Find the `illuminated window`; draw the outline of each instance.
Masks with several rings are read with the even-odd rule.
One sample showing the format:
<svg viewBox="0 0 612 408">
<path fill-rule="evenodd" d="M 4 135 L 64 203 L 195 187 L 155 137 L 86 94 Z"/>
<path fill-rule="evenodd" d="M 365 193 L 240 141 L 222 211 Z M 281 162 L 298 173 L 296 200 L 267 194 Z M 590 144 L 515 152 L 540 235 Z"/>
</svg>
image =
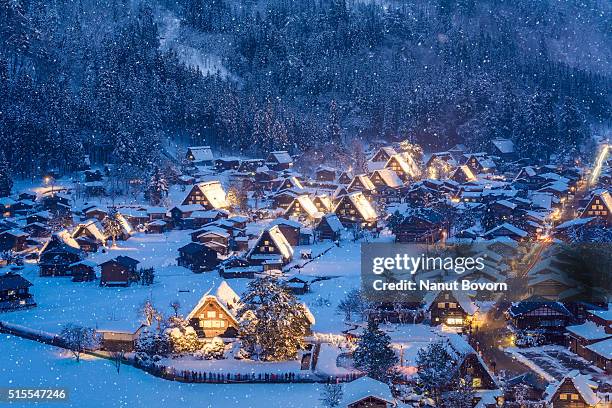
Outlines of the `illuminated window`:
<svg viewBox="0 0 612 408">
<path fill-rule="evenodd" d="M 482 387 L 482 382 L 481 378 L 473 378 L 472 381 L 472 387 L 474 388 L 478 388 Z"/>
<path fill-rule="evenodd" d="M 447 324 L 451 326 L 458 326 L 463 324 L 463 319 L 459 317 L 455 317 L 457 318 L 448 318 L 447 320 Z"/>
<path fill-rule="evenodd" d="M 207 318 L 215 318 L 216 316 L 216 312 L 214 311 L 208 311 L 207 314 Z"/>
<path fill-rule="evenodd" d="M 577 394 L 571 394 L 571 399 L 572 401 L 576 401 L 579 400 L 579 395 Z"/>
<path fill-rule="evenodd" d="M 446 304 L 442 302 L 439 302 L 438 304 L 438 308 L 443 309 L 446 307 Z"/>
<path fill-rule="evenodd" d="M 559 397 L 560 400 L 566 400 L 568 399 L 568 395 L 566 394 L 560 394 Z"/>
</svg>

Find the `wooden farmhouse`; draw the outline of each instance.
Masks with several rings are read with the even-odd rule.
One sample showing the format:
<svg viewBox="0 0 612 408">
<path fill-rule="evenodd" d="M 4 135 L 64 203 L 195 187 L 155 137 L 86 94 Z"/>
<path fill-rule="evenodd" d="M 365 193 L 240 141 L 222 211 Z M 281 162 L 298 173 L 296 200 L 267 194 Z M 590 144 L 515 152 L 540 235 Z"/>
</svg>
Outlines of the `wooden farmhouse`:
<svg viewBox="0 0 612 408">
<path fill-rule="evenodd" d="M 396 402 L 392 394 L 388 385 L 382 382 L 376 380 L 370 377 L 365 376 L 345 384 L 343 387 L 342 399 L 338 407 L 345 408 L 392 408 L 397 406 Z"/>
<path fill-rule="evenodd" d="M 286 210 L 291 204 L 294 200 L 296 198 L 301 194 L 301 190 L 300 192 L 289 189 L 285 189 L 274 194 L 272 202 L 272 208 L 278 208 Z"/>
<path fill-rule="evenodd" d="M 443 291 L 439 292 L 433 292 L 426 297 L 425 310 L 429 312 L 432 327 L 442 324 L 452 327 L 464 328 L 468 326 L 471 319 L 477 312 L 478 308 L 473 301 L 469 298 L 465 292 L 457 291 Z"/>
<path fill-rule="evenodd" d="M 473 154 L 466 155 L 467 159 L 464 164 L 469 167 L 474 173 L 488 173 L 493 171 L 496 169 L 496 165 L 494 161 L 486 156 L 486 154 L 482 153 L 477 153 Z"/>
<path fill-rule="evenodd" d="M 78 224 L 72 234 L 72 236 L 80 245 L 82 249 L 88 252 L 95 252 L 98 245 L 106 245 L 107 238 L 104 232 L 104 228 L 100 222 L 94 218 L 83 223 Z M 95 245 L 90 245 L 91 242 Z"/>
<path fill-rule="evenodd" d="M 374 185 L 367 175 L 363 174 L 361 175 L 356 175 L 347 187 L 347 192 L 362 192 L 366 194 L 370 195 L 375 193 L 376 189 Z"/>
<path fill-rule="evenodd" d="M 604 326 L 600 326 L 591 321 L 587 321 L 584 323 L 579 325 L 566 327 L 568 339 L 569 350 L 583 358 L 589 361 L 593 361 L 592 352 L 587 347 L 607 339 L 612 338 L 612 333 L 606 333 L 606 330 Z"/>
<path fill-rule="evenodd" d="M 20 229 L 10 229 L 0 233 L 0 251 L 6 251 L 10 250 L 12 251 L 19 252 L 26 249 L 28 234 Z"/>
<path fill-rule="evenodd" d="M 229 206 L 226 200 L 226 193 L 219 181 L 207 181 L 209 182 L 204 182 L 194 185 L 182 203 L 184 205 L 200 204 L 202 206 L 207 210 L 227 209 Z"/>
<path fill-rule="evenodd" d="M 346 227 L 357 227 L 365 229 L 376 229 L 378 216 L 372 205 L 364 195 L 362 192 L 355 192 L 341 197 L 334 211 L 342 223 Z"/>
<path fill-rule="evenodd" d="M 377 151 L 375 153 L 370 160 L 370 161 L 375 162 L 385 162 L 385 163 L 393 156 L 398 154 L 397 152 L 393 147 L 389 146 L 383 146 Z"/>
<path fill-rule="evenodd" d="M 99 265 L 101 269 L 101 280 L 100 284 L 103 286 L 128 286 L 133 282 L 138 280 L 136 268 L 140 262 L 137 260 L 127 256 L 120 256 L 102 263 Z"/>
<path fill-rule="evenodd" d="M 291 169 L 293 166 L 293 160 L 287 151 L 274 151 L 269 154 L 266 160 L 266 165 L 272 170 L 279 171 Z"/>
<path fill-rule="evenodd" d="M 290 190 L 298 192 L 304 189 L 303 185 L 297 177 L 293 176 L 292 177 L 288 177 L 284 179 L 282 179 L 278 185 L 277 192 L 280 192 L 284 190 Z"/>
<path fill-rule="evenodd" d="M 334 182 L 336 178 L 336 170 L 330 167 L 324 166 L 319 166 L 316 170 L 314 174 L 314 179 L 319 182 L 325 182 L 327 183 Z"/>
<path fill-rule="evenodd" d="M 384 167 L 391 170 L 395 172 L 403 182 L 407 182 L 412 179 L 414 179 L 418 176 L 420 172 L 418 167 L 410 156 L 404 156 L 397 154 L 389 158 Z"/>
<path fill-rule="evenodd" d="M 349 171 L 343 171 L 339 176 L 337 182 L 342 185 L 348 185 L 353 179 L 353 174 Z"/>
<path fill-rule="evenodd" d="M 324 214 L 328 213 L 333 211 L 333 206 L 334 208 L 333 202 L 329 195 L 325 194 L 320 194 L 312 198 L 313 204 L 314 203 L 317 210 Z"/>
<path fill-rule="evenodd" d="M 68 270 L 73 282 L 86 282 L 95 280 L 96 277 L 95 270 L 97 268 L 97 264 L 90 260 L 83 260 L 69 265 Z"/>
<path fill-rule="evenodd" d="M 295 198 L 285 211 L 285 217 L 291 217 L 296 218 L 302 220 L 309 220 L 313 221 L 321 218 L 323 214 L 319 211 L 309 195 L 304 194 Z"/>
<path fill-rule="evenodd" d="M 520 330 L 536 330 L 541 331 L 546 339 L 551 342 L 555 342 L 560 344 L 565 343 L 564 331 L 572 319 L 572 313 L 561 303 L 548 301 L 541 298 L 533 297 L 515 304 L 508 309 L 507 314 L 508 319 L 514 327 Z"/>
<path fill-rule="evenodd" d="M 39 260 L 40 276 L 64 276 L 69 274 L 69 266 L 72 264 L 81 260 L 83 253 L 78 244 L 70 235 L 66 230 L 52 235 L 51 239 L 45 243 L 39 254 Z"/>
<path fill-rule="evenodd" d="M 106 322 L 103 327 L 96 330 L 101 339 L 101 348 L 106 351 L 111 352 L 120 352 L 129 353 L 135 350 L 137 340 L 143 330 L 147 330 L 147 326 L 143 324 L 138 325 L 134 327 L 125 327 L 125 324 L 113 324 L 113 322 Z"/>
<path fill-rule="evenodd" d="M 262 232 L 253 248 L 248 252 L 246 258 L 252 264 L 262 264 L 268 261 L 278 261 L 284 265 L 290 262 L 293 258 L 294 250 L 280 230 L 279 226 L 275 225 L 267 229 Z"/>
<path fill-rule="evenodd" d="M 233 338 L 237 336 L 239 324 L 236 313 L 240 305 L 240 298 L 226 282 L 222 281 L 214 291 L 212 290 L 204 294 L 198 303 L 186 318 L 189 323 L 195 330 L 199 337 L 205 338 L 218 337 Z"/>
<path fill-rule="evenodd" d="M 545 402 L 555 408 L 593 408 L 597 407 L 600 400 L 591 387 L 586 377 L 582 375 L 576 370 L 571 372 L 565 377 L 557 383 L 553 383 L 545 390 Z"/>
<path fill-rule="evenodd" d="M 191 146 L 193 147 L 188 147 L 185 159 L 194 165 L 207 165 L 212 166 L 214 163 L 214 157 L 210 146 Z"/>
<path fill-rule="evenodd" d="M 277 218 L 270 223 L 270 227 L 277 226 L 287 241 L 291 246 L 296 246 L 300 245 L 301 241 L 301 230 L 303 226 L 300 222 L 293 220 L 281 218 Z"/>
<path fill-rule="evenodd" d="M 451 174 L 449 178 L 454 181 L 461 184 L 474 181 L 477 179 L 470 167 L 463 165 L 457 167 Z"/>
<path fill-rule="evenodd" d="M 612 226 L 612 196 L 608 190 L 600 190 L 594 193 L 582 212 L 580 217 L 595 217 L 604 221 L 607 226 Z"/>
<path fill-rule="evenodd" d="M 463 379 L 470 378 L 471 386 L 476 392 L 487 390 L 499 390 L 499 385 L 495 377 L 481 357 L 467 341 L 463 337 L 458 334 L 452 333 L 447 338 L 447 342 L 446 349 L 452 360 L 452 370 L 451 383 Z"/>
<path fill-rule="evenodd" d="M 446 231 L 446 227 L 440 214 L 434 210 L 423 208 L 420 211 L 413 213 L 404 218 L 393 230 L 396 242 L 405 243 L 413 242 L 432 243 L 440 241 Z"/>
<path fill-rule="evenodd" d="M 212 270 L 218 265 L 217 253 L 215 250 L 202 243 L 191 242 L 186 245 L 178 249 L 179 255 L 177 259 L 177 264 L 192 270 L 192 271 L 197 273 Z"/>
<path fill-rule="evenodd" d="M 344 227 L 336 214 L 325 214 L 319 222 L 315 228 L 315 235 L 318 240 L 327 240 L 336 241 L 340 240 L 342 232 L 344 229 Z"/>
<path fill-rule="evenodd" d="M 31 283 L 20 275 L 10 271 L 0 275 L 0 312 L 37 306 L 31 294 L 29 293 L 29 289 L 32 285 Z"/>
</svg>

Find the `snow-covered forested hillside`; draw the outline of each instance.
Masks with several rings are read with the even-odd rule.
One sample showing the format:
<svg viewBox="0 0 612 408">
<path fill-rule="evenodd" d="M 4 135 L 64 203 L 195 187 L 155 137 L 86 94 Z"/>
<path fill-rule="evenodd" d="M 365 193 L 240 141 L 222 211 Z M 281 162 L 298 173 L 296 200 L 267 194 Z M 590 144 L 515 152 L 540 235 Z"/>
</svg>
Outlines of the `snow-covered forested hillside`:
<svg viewBox="0 0 612 408">
<path fill-rule="evenodd" d="M 436 1 L 256 0 L 115 1 L 109 0 L 1 0 L 0 5 L 0 124 L 1 152 L 15 175 L 34 175 L 53 169 L 73 170 L 87 153 L 94 162 L 112 162 L 145 172 L 155 165 L 166 138 L 212 145 L 224 151 L 257 153 L 283 147 L 295 151 L 307 147 L 319 150 L 322 145 L 351 146 L 351 139 L 412 139 L 431 149 L 461 141 L 476 149 L 495 137 L 511 137 L 525 156 L 542 157 L 582 144 L 590 134 L 590 125 L 609 123 L 610 56 L 609 1 L 506 1 L 440 0 Z"/>
</svg>

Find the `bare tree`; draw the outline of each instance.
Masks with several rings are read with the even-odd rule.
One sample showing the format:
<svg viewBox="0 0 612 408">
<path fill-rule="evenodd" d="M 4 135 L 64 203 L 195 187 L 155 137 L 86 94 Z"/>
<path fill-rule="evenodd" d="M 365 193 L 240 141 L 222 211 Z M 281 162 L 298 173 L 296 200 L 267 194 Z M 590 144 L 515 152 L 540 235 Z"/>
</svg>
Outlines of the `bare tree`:
<svg viewBox="0 0 612 408">
<path fill-rule="evenodd" d="M 334 408 L 339 406 L 343 396 L 343 390 L 341 384 L 325 384 L 321 392 L 320 400 L 323 406 L 327 408 Z"/>
<path fill-rule="evenodd" d="M 120 368 L 122 364 L 125 357 L 125 352 L 121 350 L 119 351 L 114 351 L 109 353 L 118 374 L 120 372 Z"/>
<path fill-rule="evenodd" d="M 73 354 L 78 363 L 80 360 L 81 353 L 87 350 L 95 349 L 99 344 L 99 338 L 95 330 L 91 328 L 88 328 L 73 324 L 67 324 L 60 333 L 60 337 L 65 345 Z"/>
</svg>

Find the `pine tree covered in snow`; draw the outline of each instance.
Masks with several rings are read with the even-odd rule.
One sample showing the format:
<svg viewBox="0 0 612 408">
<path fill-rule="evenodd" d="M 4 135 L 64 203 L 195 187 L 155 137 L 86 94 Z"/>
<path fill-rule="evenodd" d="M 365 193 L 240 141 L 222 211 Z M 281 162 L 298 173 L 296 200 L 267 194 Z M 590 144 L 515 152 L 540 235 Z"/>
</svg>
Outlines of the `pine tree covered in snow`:
<svg viewBox="0 0 612 408">
<path fill-rule="evenodd" d="M 168 194 L 169 187 L 168 182 L 163 172 L 156 166 L 150 178 L 150 179 L 147 191 L 147 195 L 149 202 L 153 205 L 158 205 Z"/>
<path fill-rule="evenodd" d="M 390 338 L 387 334 L 380 330 L 377 323 L 370 321 L 366 329 L 360 338 L 353 356 L 355 367 L 363 371 L 369 376 L 380 381 L 387 382 L 393 375 L 393 368 L 398 361 L 396 354 L 391 347 Z"/>
<path fill-rule="evenodd" d="M 116 243 L 117 237 L 121 235 L 123 228 L 121 223 L 119 219 L 119 213 L 115 207 L 110 208 L 106 217 L 102 221 L 104 229 L 105 234 L 112 239 L 112 246 L 115 247 Z"/>
<path fill-rule="evenodd" d="M 4 197 L 10 195 L 13 184 L 12 177 L 11 179 L 10 169 L 6 160 L 4 153 L 0 151 L 0 197 Z"/>
<path fill-rule="evenodd" d="M 242 305 L 238 316 L 243 319 L 240 328 L 240 336 L 244 347 L 251 355 L 256 356 L 265 361 L 279 361 L 297 358 L 299 350 L 304 349 L 305 345 L 304 337 L 308 334 L 309 325 L 303 305 L 273 277 L 262 277 L 251 281 L 246 292 L 241 299 Z"/>
<path fill-rule="evenodd" d="M 443 342 L 434 342 L 423 348 L 418 351 L 416 361 L 418 369 L 417 373 L 420 385 L 431 394 L 436 403 L 440 403 L 441 393 L 442 389 L 449 384 L 453 370 L 453 362 Z"/>
<path fill-rule="evenodd" d="M 443 403 L 442 406 L 446 408 L 473 408 L 474 404 L 475 393 L 470 383 L 472 378 L 467 378 L 462 378 L 453 388 L 453 389 L 445 393 L 442 398 Z"/>
</svg>

